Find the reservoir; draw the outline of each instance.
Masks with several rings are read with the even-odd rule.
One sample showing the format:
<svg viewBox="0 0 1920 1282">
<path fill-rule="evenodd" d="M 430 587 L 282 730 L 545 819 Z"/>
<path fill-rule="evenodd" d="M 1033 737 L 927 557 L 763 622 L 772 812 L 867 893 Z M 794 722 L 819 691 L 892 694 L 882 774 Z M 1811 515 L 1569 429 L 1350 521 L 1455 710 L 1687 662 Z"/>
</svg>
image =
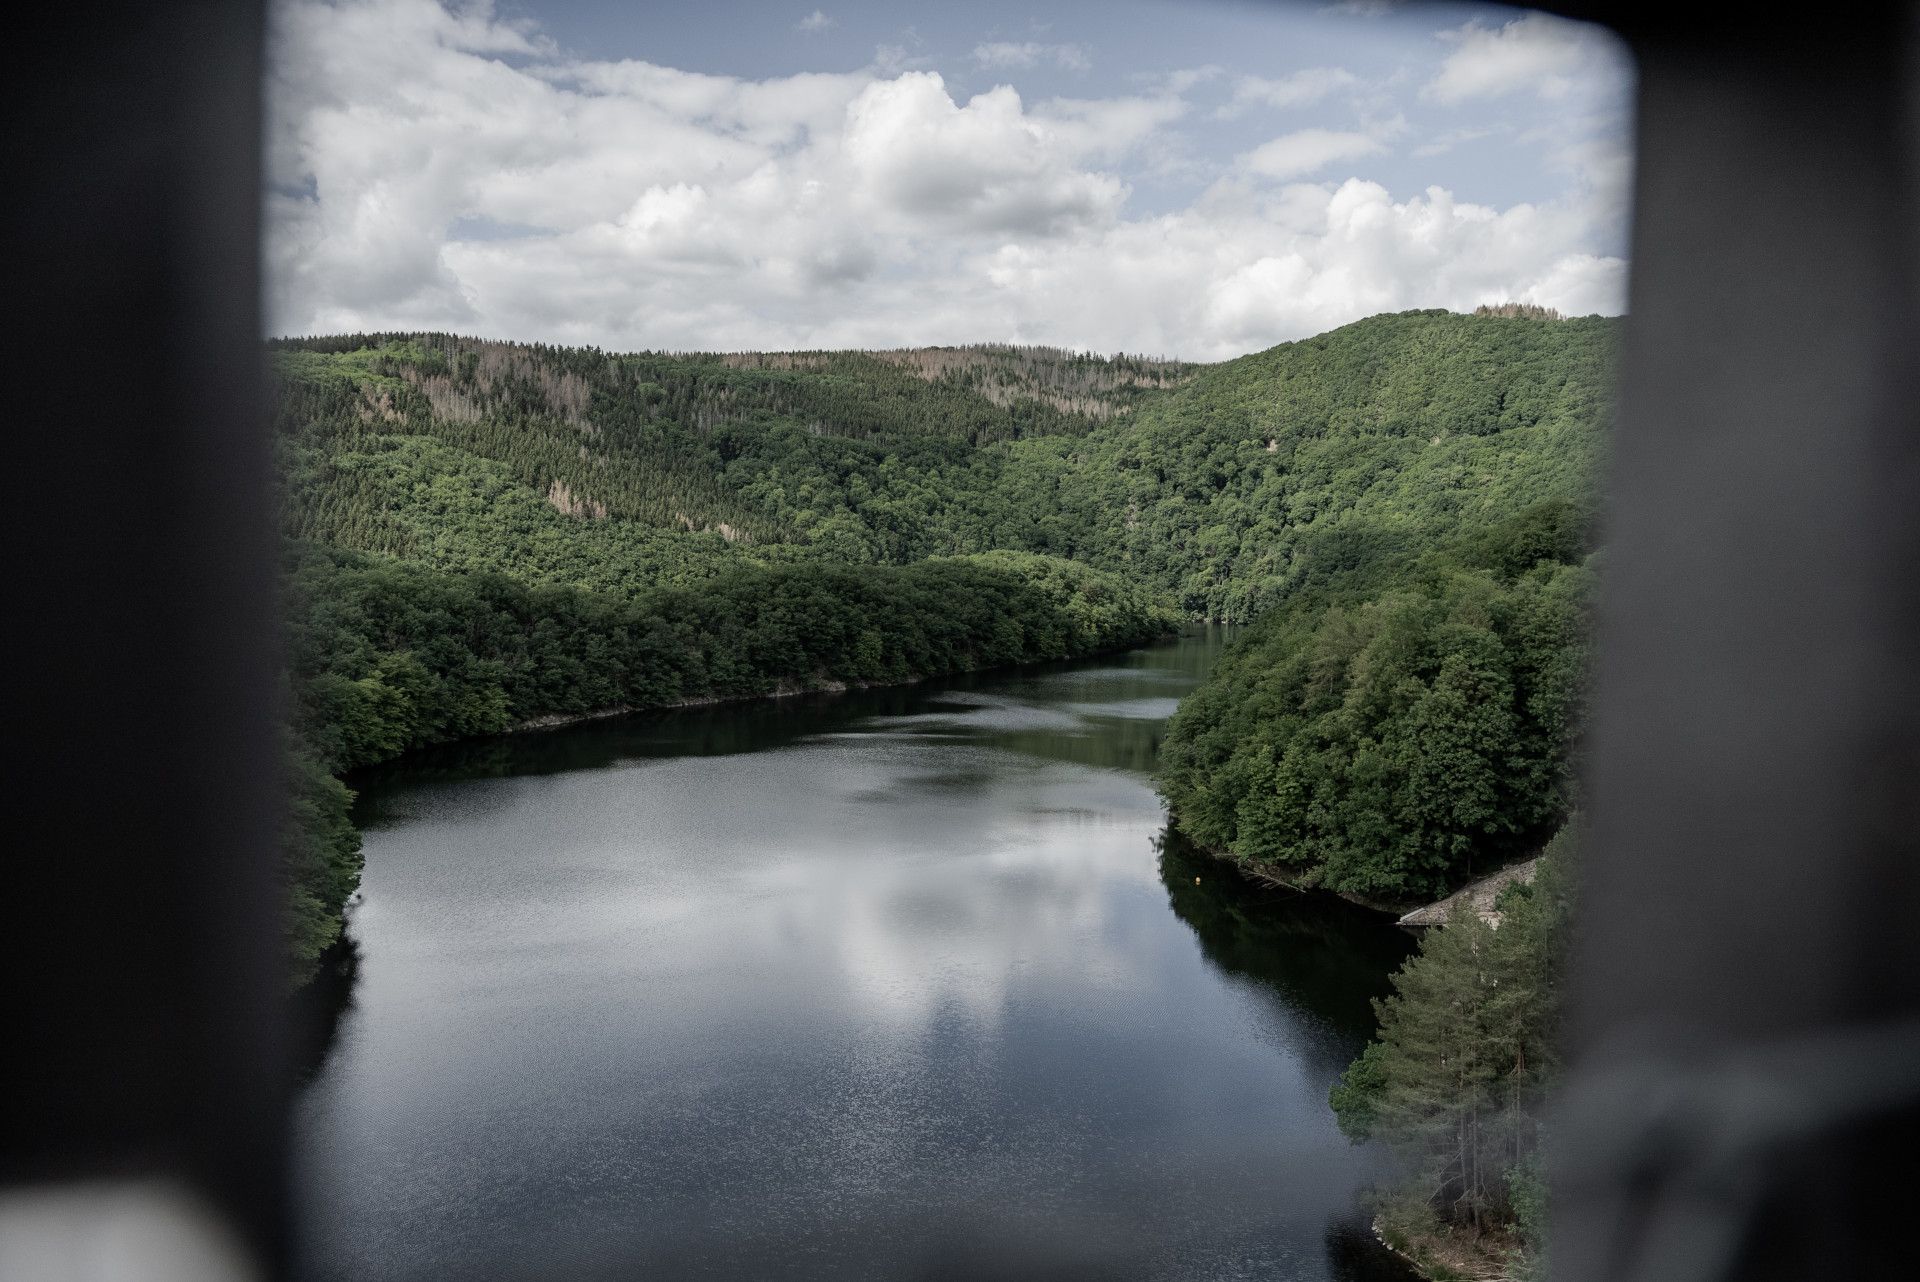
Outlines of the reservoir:
<svg viewBox="0 0 1920 1282">
<path fill-rule="evenodd" d="M 1412 945 L 1390 920 L 1340 902 L 1256 887 L 1170 838 L 1150 774 L 1163 724 L 1219 651 L 1217 630 L 1096 661 L 915 686 L 620 718 L 421 753 L 355 779 L 366 840 L 364 896 L 349 916 L 349 948 L 322 993 L 333 1021 L 299 1105 L 302 1271 L 311 1278 L 1240 1279 L 1358 1282 L 1405 1277 L 1355 1212 L 1371 1158 L 1338 1133 L 1325 1094 L 1374 1027 L 1370 1004 Z"/>
</svg>

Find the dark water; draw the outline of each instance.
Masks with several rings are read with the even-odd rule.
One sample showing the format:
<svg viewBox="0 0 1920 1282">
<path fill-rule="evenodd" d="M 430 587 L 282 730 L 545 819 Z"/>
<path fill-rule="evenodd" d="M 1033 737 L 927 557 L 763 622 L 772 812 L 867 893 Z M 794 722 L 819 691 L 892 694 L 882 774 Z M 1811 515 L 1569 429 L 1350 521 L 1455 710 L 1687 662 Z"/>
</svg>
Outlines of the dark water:
<svg viewBox="0 0 1920 1282">
<path fill-rule="evenodd" d="M 1371 1030 L 1369 1003 L 1409 945 L 1390 924 L 1344 905 L 1261 891 L 1162 840 L 1163 814 L 1147 777 L 1164 720 L 1211 663 L 1218 636 L 1195 636 L 1116 659 L 946 685 L 598 723 L 420 757 L 361 782 L 367 835 L 365 898 L 350 918 L 355 957 L 330 1045 L 304 1100 L 304 1201 L 309 1269 L 315 1277 L 1375 1279 L 1403 1276 L 1355 1227 L 1354 1196 L 1366 1173 L 1325 1107 L 1326 1088 Z"/>
</svg>

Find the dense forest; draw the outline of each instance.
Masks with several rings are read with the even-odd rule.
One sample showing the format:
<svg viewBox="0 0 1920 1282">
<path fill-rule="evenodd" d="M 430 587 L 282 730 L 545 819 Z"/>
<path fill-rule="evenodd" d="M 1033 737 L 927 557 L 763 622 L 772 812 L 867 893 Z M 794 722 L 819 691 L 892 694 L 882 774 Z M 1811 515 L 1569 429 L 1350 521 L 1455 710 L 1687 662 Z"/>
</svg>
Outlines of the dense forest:
<svg viewBox="0 0 1920 1282">
<path fill-rule="evenodd" d="M 1174 717 L 1162 755 L 1162 789 L 1185 834 L 1261 875 L 1395 905 L 1439 896 L 1475 874 L 1538 848 L 1572 805 L 1572 752 L 1579 723 L 1592 579 L 1585 507 L 1558 499 L 1534 505 L 1502 521 L 1466 529 L 1419 557 L 1375 562 L 1295 594 L 1253 624 Z"/>
<path fill-rule="evenodd" d="M 1611 322 L 1419 312 L 1373 318 L 1306 341 L 1207 367 L 1026 349 L 680 356 L 518 346 L 432 335 L 286 340 L 276 345 L 290 534 L 305 540 L 467 572 L 493 570 L 530 581 L 626 592 L 709 577 L 730 564 L 803 560 L 903 564 L 928 557 L 1017 548 L 1127 572 L 1194 616 L 1245 622 L 1294 591 L 1372 564 L 1415 556 L 1469 526 L 1499 520 L 1541 500 L 1584 500 L 1602 438 L 1613 334 Z"/>
</svg>

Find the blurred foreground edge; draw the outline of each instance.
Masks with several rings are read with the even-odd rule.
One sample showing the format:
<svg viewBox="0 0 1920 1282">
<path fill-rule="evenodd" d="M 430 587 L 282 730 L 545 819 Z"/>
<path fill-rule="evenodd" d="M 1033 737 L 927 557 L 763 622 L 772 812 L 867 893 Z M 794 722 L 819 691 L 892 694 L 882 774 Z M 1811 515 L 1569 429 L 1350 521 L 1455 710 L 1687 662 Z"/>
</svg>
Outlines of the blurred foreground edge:
<svg viewBox="0 0 1920 1282">
<path fill-rule="evenodd" d="M 1920 790 L 1920 388 L 1916 388 L 1915 12 L 1912 6 L 1846 6 L 1788 19 L 1705 7 L 1587 4 L 1562 11 L 1611 23 L 1635 49 L 1639 78 L 1630 303 L 1611 473 L 1587 779 L 1592 826 L 1576 945 L 1569 1074 L 1553 1131 L 1553 1277 L 1559 1282 L 1910 1276 L 1915 1266 L 1903 1241 L 1907 1179 L 1920 1119 L 1920 965 L 1910 944 L 1920 908 L 1914 801 Z"/>
<path fill-rule="evenodd" d="M 4 635 L 6 926 L 0 933 L 7 1007 L 5 1087 L 0 1092 L 0 1274 L 12 1279 L 276 1276 L 286 1272 L 286 975 L 279 890 L 274 485 L 263 397 L 258 265 L 263 14 L 259 0 L 42 7 L 12 27 L 5 87 L 4 320 L 8 375 L 8 605 Z"/>
</svg>

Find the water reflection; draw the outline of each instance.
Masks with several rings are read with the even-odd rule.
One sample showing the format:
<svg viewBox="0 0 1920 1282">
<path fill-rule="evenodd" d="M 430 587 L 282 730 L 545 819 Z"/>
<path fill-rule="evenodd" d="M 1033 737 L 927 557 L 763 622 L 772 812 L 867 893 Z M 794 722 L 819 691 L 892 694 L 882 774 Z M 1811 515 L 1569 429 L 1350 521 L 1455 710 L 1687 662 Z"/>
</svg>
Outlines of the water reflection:
<svg viewBox="0 0 1920 1282">
<path fill-rule="evenodd" d="M 1151 774 L 1164 726 L 1179 698 L 1205 675 L 1226 639 L 1225 628 L 1196 629 L 1176 642 L 1102 660 L 946 678 L 937 684 L 803 695 L 780 699 L 695 707 L 597 719 L 551 730 L 473 740 L 420 750 L 393 764 L 362 772 L 351 781 L 363 793 L 356 819 L 366 828 L 387 820 L 385 805 L 418 783 L 568 773 L 650 758 L 725 756 L 760 752 L 846 733 L 867 737 L 880 733 L 991 742 L 1001 748 L 1082 764 Z"/>
<path fill-rule="evenodd" d="M 1332 1075 L 1342 1071 L 1371 1037 L 1375 1026 L 1371 1003 L 1391 991 L 1387 978 L 1414 952 L 1415 942 L 1405 932 L 1379 930 L 1379 915 L 1331 897 L 1257 885 L 1195 849 L 1171 827 L 1159 837 L 1160 875 L 1174 913 L 1194 930 L 1209 960 L 1226 974 L 1247 981 L 1285 1009 L 1279 1014 L 1287 1029 Z"/>
<path fill-rule="evenodd" d="M 327 1062 L 341 1026 L 353 1009 L 360 962 L 360 949 L 350 930 L 321 956 L 313 980 L 295 995 L 292 1016 L 297 1033 L 296 1060 L 302 1082 L 311 1079 Z"/>
<path fill-rule="evenodd" d="M 1349 1217 L 1337 1219 L 1328 1225 L 1325 1245 L 1331 1276 L 1336 1282 L 1414 1282 L 1419 1276 L 1397 1256 L 1383 1248 L 1372 1232 L 1366 1217 L 1360 1213 Z"/>
<path fill-rule="evenodd" d="M 305 1104 L 306 1269 L 317 1277 L 594 1276 L 1348 1278 L 1326 1237 L 1366 1172 L 1324 1107 L 1332 1071 L 1365 1032 L 1366 1002 L 1399 939 L 1388 923 L 1301 910 L 1272 925 L 1258 895 L 1158 839 L 1165 821 L 1146 775 L 1167 708 L 1211 663 L 1217 634 L 1109 661 L 823 700 L 620 720 L 450 750 L 360 779 L 369 831 L 366 895 L 350 926 L 360 951 L 355 999 Z"/>
</svg>

